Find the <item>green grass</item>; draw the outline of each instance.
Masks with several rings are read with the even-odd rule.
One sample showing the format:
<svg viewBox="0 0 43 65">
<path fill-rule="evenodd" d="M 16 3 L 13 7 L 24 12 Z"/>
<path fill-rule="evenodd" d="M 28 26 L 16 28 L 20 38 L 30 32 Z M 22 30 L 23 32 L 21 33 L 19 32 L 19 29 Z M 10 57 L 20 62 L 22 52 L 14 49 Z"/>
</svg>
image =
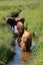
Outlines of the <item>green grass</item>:
<svg viewBox="0 0 43 65">
<path fill-rule="evenodd" d="M 6 24 L 5 17 L 12 17 L 12 16 L 14 13 L 19 12 L 21 10 L 23 11 L 19 14 L 19 17 L 24 17 L 25 18 L 25 23 L 24 23 L 25 27 L 27 27 L 27 31 L 28 31 L 32 33 L 34 32 L 35 34 L 34 40 L 36 44 L 35 48 L 33 50 L 34 57 L 36 57 L 34 58 L 34 63 L 32 65 L 43 65 L 43 1 L 42 0 L 17 0 L 15 1 L 15 0 L 11 0 L 11 1 L 9 0 L 9 1 L 6 1 L 4 0 L 4 1 L 2 1 L 0 0 L 0 51 L 1 53 L 0 53 L 1 55 L 0 56 L 1 57 L 0 65 L 2 62 L 4 65 L 7 65 L 5 64 L 7 61 L 9 56 L 8 54 L 10 52 L 11 53 L 15 52 L 13 51 L 12 42 L 15 40 L 13 39 L 13 32 L 11 31 L 10 27 Z M 38 40 L 36 41 L 36 39 Z M 2 3 L 4 3 L 2 4 Z M 36 38 L 36 37 L 38 37 Z M 12 14 L 13 13 L 13 14 Z M 12 52 L 13 51 L 13 52 Z M 7 53 L 6 53 L 7 52 Z M 8 56 L 8 57 L 7 56 Z"/>
</svg>

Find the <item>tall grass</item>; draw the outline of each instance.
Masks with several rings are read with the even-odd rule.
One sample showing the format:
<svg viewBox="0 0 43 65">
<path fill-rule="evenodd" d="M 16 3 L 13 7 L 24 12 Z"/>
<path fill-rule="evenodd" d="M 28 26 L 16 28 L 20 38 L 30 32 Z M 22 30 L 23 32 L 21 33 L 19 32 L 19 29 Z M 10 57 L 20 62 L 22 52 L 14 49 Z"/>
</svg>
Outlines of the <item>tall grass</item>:
<svg viewBox="0 0 43 65">
<path fill-rule="evenodd" d="M 14 37 L 10 28 L 8 28 L 9 26 L 5 24 L 1 24 L 0 27 L 0 64 L 2 64 L 6 65 L 6 64 L 12 57 L 15 53 L 14 49 L 13 48 L 13 43 L 14 45 L 13 41 L 14 43 Z"/>
</svg>

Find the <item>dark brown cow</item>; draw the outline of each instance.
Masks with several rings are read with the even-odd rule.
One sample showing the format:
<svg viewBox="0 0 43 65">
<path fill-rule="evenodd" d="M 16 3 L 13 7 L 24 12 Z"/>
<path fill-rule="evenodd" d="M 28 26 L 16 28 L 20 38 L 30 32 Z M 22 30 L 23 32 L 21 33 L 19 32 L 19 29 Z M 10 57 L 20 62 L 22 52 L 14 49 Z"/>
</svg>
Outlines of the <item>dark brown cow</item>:
<svg viewBox="0 0 43 65">
<path fill-rule="evenodd" d="M 24 31 L 24 24 L 23 24 L 20 22 L 17 23 L 18 36 L 18 43 L 22 50 L 25 51 L 30 51 L 30 49 L 32 42 L 32 37 L 30 32 Z"/>
<path fill-rule="evenodd" d="M 15 25 L 17 25 L 18 21 L 22 22 L 23 24 L 25 19 L 23 18 L 6 18 L 6 23 L 7 23 L 12 27 L 14 28 Z"/>
</svg>

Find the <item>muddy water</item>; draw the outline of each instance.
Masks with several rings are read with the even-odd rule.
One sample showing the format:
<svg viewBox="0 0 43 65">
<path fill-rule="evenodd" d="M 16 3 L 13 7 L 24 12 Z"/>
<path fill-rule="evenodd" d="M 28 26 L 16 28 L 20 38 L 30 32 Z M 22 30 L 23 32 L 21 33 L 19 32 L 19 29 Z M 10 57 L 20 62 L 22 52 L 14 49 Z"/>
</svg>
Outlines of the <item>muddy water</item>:
<svg viewBox="0 0 43 65">
<path fill-rule="evenodd" d="M 22 49 L 18 46 L 17 39 L 16 39 L 15 43 L 16 45 L 15 46 L 16 54 L 11 62 L 9 62 L 9 65 L 31 65 L 32 62 L 33 64 L 33 60 L 34 58 L 32 52 L 24 52 L 20 50 Z M 31 50 L 34 46 L 34 43 L 32 43 Z"/>
</svg>

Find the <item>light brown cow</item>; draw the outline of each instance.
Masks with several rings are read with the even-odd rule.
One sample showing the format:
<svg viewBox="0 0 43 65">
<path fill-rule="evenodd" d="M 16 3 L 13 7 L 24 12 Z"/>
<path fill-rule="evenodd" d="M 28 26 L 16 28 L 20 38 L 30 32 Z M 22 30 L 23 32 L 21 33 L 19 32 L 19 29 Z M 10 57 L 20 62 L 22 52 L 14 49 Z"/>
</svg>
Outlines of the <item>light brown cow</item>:
<svg viewBox="0 0 43 65">
<path fill-rule="evenodd" d="M 28 65 L 31 61 L 32 62 L 33 59 L 32 52 L 27 52 L 21 51 L 21 57 L 24 62 L 24 65 Z"/>
</svg>

